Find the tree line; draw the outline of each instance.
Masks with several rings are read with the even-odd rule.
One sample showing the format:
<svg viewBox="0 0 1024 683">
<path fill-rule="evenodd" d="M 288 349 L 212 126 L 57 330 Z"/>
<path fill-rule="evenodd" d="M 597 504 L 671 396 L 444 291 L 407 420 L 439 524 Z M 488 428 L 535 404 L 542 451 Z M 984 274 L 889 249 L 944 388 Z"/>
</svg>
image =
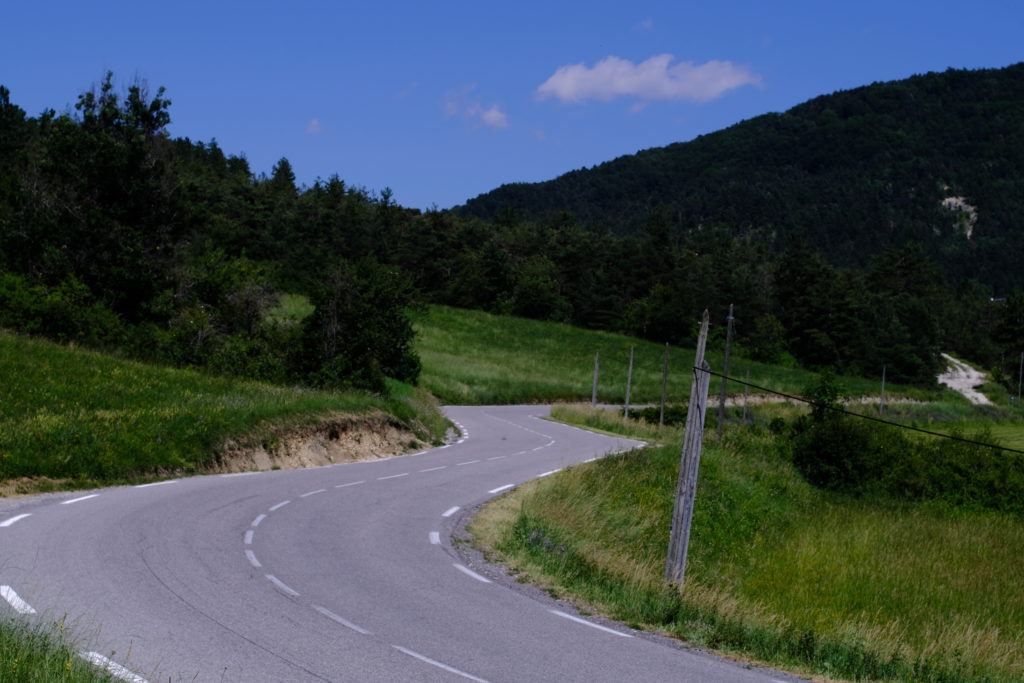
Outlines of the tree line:
<svg viewBox="0 0 1024 683">
<path fill-rule="evenodd" d="M 943 348 L 992 365 L 1006 364 L 1024 329 L 1024 294 L 995 305 L 985 284 L 952 279 L 919 241 L 909 240 L 874 254 L 862 264 L 836 266 L 808 239 L 780 251 L 769 230 L 734 231 L 722 223 L 686 230 L 664 206 L 647 209 L 638 230 L 621 235 L 562 211 L 527 220 L 511 207 L 487 219 L 457 211 L 420 211 L 397 206 L 388 188 L 375 193 L 333 177 L 299 187 L 290 163 L 283 157 L 268 174 L 255 174 L 244 157 L 226 153 L 215 143 L 170 136 L 170 102 L 162 88 L 153 95 L 139 82 L 118 93 L 109 73 L 98 86 L 80 95 L 73 110 L 29 116 L 0 87 L 0 326 L 119 351 L 136 357 L 272 381 L 383 390 L 385 376 L 414 382 L 420 367 L 413 346 L 412 316 L 422 303 L 438 303 L 629 333 L 660 342 L 689 343 L 703 308 L 723 313 L 734 302 L 738 351 L 756 359 L 876 375 L 884 365 L 891 380 L 933 383 Z"/>
</svg>

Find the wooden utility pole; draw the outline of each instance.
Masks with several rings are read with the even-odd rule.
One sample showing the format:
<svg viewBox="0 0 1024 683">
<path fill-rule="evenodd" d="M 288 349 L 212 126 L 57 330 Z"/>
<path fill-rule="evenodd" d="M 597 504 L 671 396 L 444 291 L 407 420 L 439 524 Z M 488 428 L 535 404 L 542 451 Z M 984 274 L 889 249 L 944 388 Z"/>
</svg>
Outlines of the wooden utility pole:
<svg viewBox="0 0 1024 683">
<path fill-rule="evenodd" d="M 885 395 L 886 373 L 886 367 L 887 366 L 883 365 L 883 372 L 882 376 L 881 389 L 879 409 L 879 414 L 884 413 L 885 407 Z"/>
<path fill-rule="evenodd" d="M 747 370 L 745 374 L 745 379 L 743 399 L 743 424 L 746 425 L 748 424 L 748 404 L 749 382 L 749 370 Z"/>
<path fill-rule="evenodd" d="M 694 363 L 692 383 L 682 450 L 668 550 L 665 567 L 665 580 L 682 587 L 684 578 L 701 450 L 710 378 L 710 367 L 704 358 L 708 326 L 708 312 L 704 310 Z"/>
<path fill-rule="evenodd" d="M 722 380 L 717 418 L 717 436 L 720 441 L 723 436 L 725 417 L 725 408 L 727 389 L 727 379 L 729 371 L 729 365 L 732 335 L 733 331 L 733 304 L 730 304 L 729 311 L 727 318 L 727 332 L 722 374 Z"/>
<path fill-rule="evenodd" d="M 1019 373 L 1018 380 L 1017 406 L 1020 406 L 1021 402 L 1021 393 L 1022 377 L 1024 377 L 1024 352 L 1022 352 L 1021 356 Z"/>
<path fill-rule="evenodd" d="M 593 378 L 592 399 L 592 406 L 596 406 L 598 396 L 599 374 L 599 350 L 595 354 Z"/>
<path fill-rule="evenodd" d="M 659 426 L 664 426 L 664 416 L 667 392 L 667 383 L 669 364 L 669 345 L 666 341 L 663 357 L 663 367 L 659 419 Z"/>
<path fill-rule="evenodd" d="M 630 401 L 631 395 L 631 386 L 633 370 L 634 351 L 634 347 L 630 346 L 630 350 L 629 363 L 627 377 L 627 383 L 624 410 L 624 416 L 628 418 L 629 416 Z"/>
</svg>

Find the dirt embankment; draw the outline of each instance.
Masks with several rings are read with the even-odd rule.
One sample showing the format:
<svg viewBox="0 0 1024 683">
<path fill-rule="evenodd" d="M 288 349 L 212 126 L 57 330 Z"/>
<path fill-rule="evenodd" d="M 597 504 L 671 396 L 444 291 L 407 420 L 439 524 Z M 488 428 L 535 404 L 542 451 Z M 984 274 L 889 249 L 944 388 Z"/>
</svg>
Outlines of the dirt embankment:
<svg viewBox="0 0 1024 683">
<path fill-rule="evenodd" d="M 974 405 L 992 405 L 992 401 L 975 389 L 989 381 L 986 373 L 976 370 L 966 363 L 958 360 L 943 352 L 942 357 L 947 363 L 947 368 L 938 378 L 939 383 L 947 386 L 964 395 Z"/>
<path fill-rule="evenodd" d="M 216 462 L 203 471 L 214 473 L 227 473 L 260 470 L 312 467 L 383 458 L 426 447 L 407 426 L 382 411 L 357 415 L 339 414 L 322 423 L 303 427 L 271 431 L 266 436 L 227 442 L 220 450 Z"/>
</svg>

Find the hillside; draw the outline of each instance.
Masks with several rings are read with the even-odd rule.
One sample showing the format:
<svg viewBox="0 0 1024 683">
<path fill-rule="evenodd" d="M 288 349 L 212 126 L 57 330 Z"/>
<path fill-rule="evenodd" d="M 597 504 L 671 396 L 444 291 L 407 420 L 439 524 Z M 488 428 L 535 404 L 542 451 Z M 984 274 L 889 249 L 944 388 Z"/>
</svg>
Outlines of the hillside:
<svg viewBox="0 0 1024 683">
<path fill-rule="evenodd" d="M 584 225 L 623 234 L 639 232 L 659 208 L 679 232 L 722 226 L 732 235 L 752 237 L 777 252 L 803 245 L 825 255 L 834 265 L 862 266 L 882 250 L 917 240 L 953 281 L 976 279 L 1001 291 L 1024 284 L 1024 275 L 1014 265 L 1024 241 L 1018 225 L 1024 202 L 1019 189 L 1024 181 L 1024 63 L 1000 69 L 932 73 L 818 97 L 782 113 L 766 114 L 694 140 L 642 151 L 587 169 L 574 170 L 548 182 L 509 184 L 468 201 L 460 212 L 491 219 L 514 212 L 520 219 L 543 220 L 559 212 L 570 212 Z"/>
</svg>

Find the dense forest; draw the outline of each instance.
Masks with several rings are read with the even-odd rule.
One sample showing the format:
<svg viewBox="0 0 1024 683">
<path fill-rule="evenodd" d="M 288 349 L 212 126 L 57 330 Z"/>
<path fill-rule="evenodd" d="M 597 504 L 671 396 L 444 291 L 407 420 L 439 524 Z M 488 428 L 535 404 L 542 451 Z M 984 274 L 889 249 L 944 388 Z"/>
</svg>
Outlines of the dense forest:
<svg viewBox="0 0 1024 683">
<path fill-rule="evenodd" d="M 683 232 L 719 227 L 734 237 L 755 236 L 776 254 L 801 246 L 823 254 L 832 265 L 865 267 L 882 250 L 915 241 L 952 281 L 979 280 L 1001 296 L 1024 283 L 1018 260 L 1024 246 L 1024 192 L 1024 67 L 1024 63 L 1001 69 L 945 71 L 821 96 L 782 113 L 766 114 L 690 141 L 647 150 L 537 184 L 508 184 L 465 203 L 463 213 L 490 219 L 512 212 L 524 219 L 541 220 L 562 210 L 573 214 L 584 226 L 620 234 L 638 234 L 653 209 L 662 208 L 674 229 Z"/>
<path fill-rule="evenodd" d="M 739 352 L 757 359 L 878 376 L 885 365 L 889 379 L 931 384 L 940 364 L 938 350 L 953 350 L 1011 377 L 1024 333 L 1024 293 L 993 302 L 993 278 L 950 271 L 930 236 L 939 225 L 976 260 L 989 253 L 998 216 L 1020 200 L 1019 162 L 1023 96 L 1018 85 L 1015 106 L 985 115 L 1017 122 L 993 124 L 1007 144 L 993 146 L 990 172 L 1007 184 L 1002 193 L 980 194 L 966 169 L 950 169 L 950 190 L 934 189 L 936 208 L 907 199 L 925 193 L 933 175 L 934 151 L 903 143 L 909 124 L 893 113 L 891 129 L 878 130 L 890 157 L 907 160 L 898 173 L 921 173 L 914 190 L 892 175 L 866 205 L 858 187 L 828 180 L 858 177 L 868 162 L 838 134 L 825 156 L 812 128 L 779 123 L 778 154 L 792 161 L 770 186 L 752 142 L 714 149 L 715 135 L 697 141 L 708 158 L 733 159 L 693 182 L 703 188 L 703 213 L 681 213 L 668 196 L 620 214 L 614 203 L 582 200 L 561 211 L 541 195 L 531 207 L 507 203 L 486 218 L 462 211 L 418 211 L 397 206 L 388 188 L 375 193 L 332 177 L 299 187 L 288 159 L 281 158 L 269 175 L 255 173 L 243 156 L 227 154 L 215 144 L 170 136 L 170 101 L 161 88 L 153 96 L 141 82 L 118 92 L 111 75 L 79 96 L 73 110 L 27 115 L 0 86 L 0 327 L 118 351 L 131 356 L 279 382 L 383 389 L 386 376 L 414 382 L 419 370 L 410 316 L 421 303 L 439 303 L 632 333 L 655 341 L 689 342 L 701 310 L 711 309 L 720 341 L 725 310 L 734 302 Z M 1015 66 L 1003 72 L 952 72 L 940 75 L 963 94 L 1024 73 Z M 906 213 L 885 214 L 894 226 L 883 241 L 864 227 L 889 205 L 879 200 L 887 191 L 906 199 Z M 977 224 L 941 204 L 942 192 L 961 192 L 977 211 Z M 935 105 L 936 126 L 958 136 L 981 127 L 953 121 L 948 107 Z M 1000 227 L 1001 257 L 1008 267 L 1017 255 L 1017 233 Z M 618 196 L 629 196 L 636 177 L 606 175 Z M 819 232 L 852 250 L 847 260 L 821 245 Z M 314 306 L 306 317 L 287 314 L 297 294 Z M 716 212 L 728 194 L 742 185 L 729 214 Z M 626 212 L 633 217 L 628 230 L 608 230 Z M 836 207 L 827 211 L 807 198 L 827 196 Z M 795 195 L 807 201 L 799 213 L 786 213 Z M 846 122 L 854 115 L 833 104 L 835 119 Z M 786 221 L 765 222 L 758 205 Z M 802 106 L 827 111 L 829 97 Z M 841 232 L 830 223 L 840 214 L 849 218 Z"/>
</svg>

